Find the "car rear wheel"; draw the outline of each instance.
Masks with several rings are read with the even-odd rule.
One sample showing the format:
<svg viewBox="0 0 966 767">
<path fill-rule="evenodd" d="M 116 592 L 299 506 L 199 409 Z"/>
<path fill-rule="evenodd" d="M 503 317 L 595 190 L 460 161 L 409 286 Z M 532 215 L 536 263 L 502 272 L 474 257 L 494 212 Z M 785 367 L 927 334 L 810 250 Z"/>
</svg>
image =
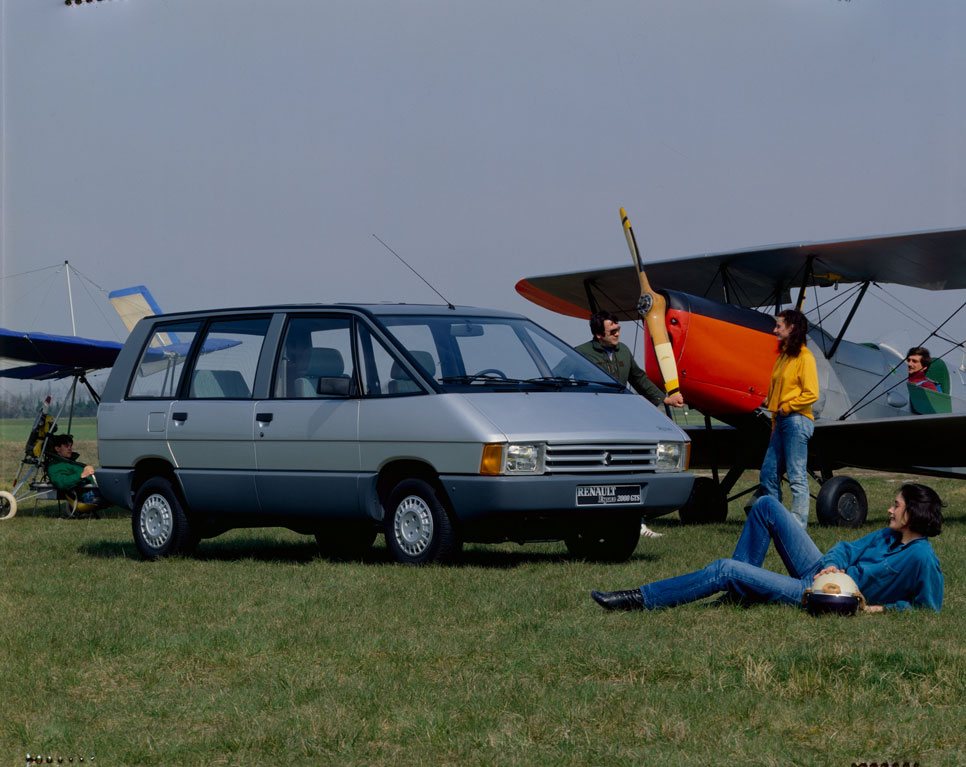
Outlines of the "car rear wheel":
<svg viewBox="0 0 966 767">
<path fill-rule="evenodd" d="M 190 551 L 197 542 L 199 537 L 194 535 L 180 500 L 167 479 L 157 477 L 149 480 L 142 485 L 137 494 L 132 515 L 132 531 L 137 548 L 143 557 L 152 560 Z"/>
<path fill-rule="evenodd" d="M 397 562 L 408 564 L 422 564 L 451 561 L 460 553 L 462 542 L 435 488 L 423 480 L 408 479 L 399 483 L 391 492 L 385 505 L 385 536 L 388 549 Z"/>
</svg>

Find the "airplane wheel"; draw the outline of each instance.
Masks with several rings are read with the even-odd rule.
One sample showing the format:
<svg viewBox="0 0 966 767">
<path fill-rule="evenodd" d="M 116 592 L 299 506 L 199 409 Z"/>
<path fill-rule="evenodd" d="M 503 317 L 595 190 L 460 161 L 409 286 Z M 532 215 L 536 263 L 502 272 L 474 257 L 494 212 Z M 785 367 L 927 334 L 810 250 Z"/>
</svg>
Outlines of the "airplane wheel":
<svg viewBox="0 0 966 767">
<path fill-rule="evenodd" d="M 857 481 L 847 476 L 835 476 L 823 483 L 817 497 L 816 512 L 819 523 L 823 526 L 858 527 L 864 523 L 867 516 L 868 504 L 865 492 Z"/>
<path fill-rule="evenodd" d="M 727 499 L 719 484 L 709 477 L 699 477 L 695 480 L 689 500 L 678 510 L 679 517 L 682 523 L 688 525 L 716 523 L 726 521 L 728 510 Z"/>
</svg>

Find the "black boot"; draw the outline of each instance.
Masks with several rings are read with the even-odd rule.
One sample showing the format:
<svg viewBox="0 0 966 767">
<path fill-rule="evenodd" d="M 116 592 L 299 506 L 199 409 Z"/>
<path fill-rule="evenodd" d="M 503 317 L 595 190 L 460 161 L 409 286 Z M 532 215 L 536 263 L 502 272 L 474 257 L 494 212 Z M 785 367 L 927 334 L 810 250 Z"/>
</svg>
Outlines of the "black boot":
<svg viewBox="0 0 966 767">
<path fill-rule="evenodd" d="M 632 611 L 645 609 L 644 601 L 641 593 L 639 589 L 632 589 L 609 592 L 591 591 L 591 597 L 602 607 L 607 610 L 613 610 Z"/>
</svg>

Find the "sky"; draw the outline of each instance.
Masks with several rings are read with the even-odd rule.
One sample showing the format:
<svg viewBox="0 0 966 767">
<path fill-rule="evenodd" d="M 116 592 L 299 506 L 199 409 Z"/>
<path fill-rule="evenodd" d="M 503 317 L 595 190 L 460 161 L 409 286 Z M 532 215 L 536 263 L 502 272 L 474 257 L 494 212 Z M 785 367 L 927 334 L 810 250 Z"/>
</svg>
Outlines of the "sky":
<svg viewBox="0 0 966 767">
<path fill-rule="evenodd" d="M 383 239 L 452 303 L 521 311 L 575 345 L 589 337 L 585 322 L 552 314 L 518 296 L 512 286 L 523 277 L 630 262 L 617 210 L 626 207 L 645 259 L 662 259 L 781 243 L 819 241 L 966 226 L 966 4 L 958 0 L 630 0 L 371 0 L 98 0 L 77 7 L 60 0 L 0 0 L 0 291 L 0 327 L 71 333 L 64 260 L 70 261 L 77 335 L 122 340 L 125 334 L 103 296 L 109 290 L 145 283 L 165 311 L 292 302 L 393 301 L 439 303 L 439 298 L 374 238 Z M 895 309 L 905 301 L 938 325 L 966 296 L 893 290 L 870 300 L 852 328 L 854 340 L 878 340 L 897 321 L 911 346 L 924 334 Z"/>
</svg>

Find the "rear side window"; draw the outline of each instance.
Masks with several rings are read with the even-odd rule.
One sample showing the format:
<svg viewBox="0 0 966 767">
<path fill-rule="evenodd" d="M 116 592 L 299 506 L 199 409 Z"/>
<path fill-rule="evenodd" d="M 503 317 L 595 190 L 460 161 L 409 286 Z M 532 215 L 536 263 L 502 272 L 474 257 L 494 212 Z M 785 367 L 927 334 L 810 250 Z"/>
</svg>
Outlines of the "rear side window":
<svg viewBox="0 0 966 767">
<path fill-rule="evenodd" d="M 174 398 L 177 394 L 189 352 L 202 324 L 199 320 L 194 322 L 176 323 L 156 327 L 148 343 L 143 352 L 134 377 L 130 384 L 128 396 L 138 398 Z"/>
<path fill-rule="evenodd" d="M 270 321 L 269 317 L 251 318 L 215 321 L 211 323 L 199 348 L 191 379 L 188 396 L 194 399 L 247 399 L 251 397 L 257 366 L 263 343 Z"/>
</svg>

